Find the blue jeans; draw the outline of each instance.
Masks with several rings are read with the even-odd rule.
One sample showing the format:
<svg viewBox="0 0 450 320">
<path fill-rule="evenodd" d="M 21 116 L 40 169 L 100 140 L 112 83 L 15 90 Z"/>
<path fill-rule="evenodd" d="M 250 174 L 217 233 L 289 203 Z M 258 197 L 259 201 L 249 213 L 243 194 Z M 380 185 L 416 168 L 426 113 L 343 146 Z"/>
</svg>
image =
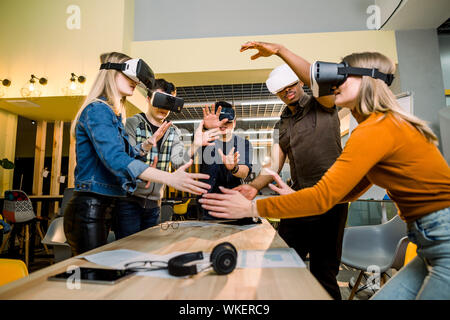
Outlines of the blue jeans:
<svg viewBox="0 0 450 320">
<path fill-rule="evenodd" d="M 435 300 L 450 300 L 450 207 L 427 215 L 408 224 L 408 234 L 409 240 L 417 245 L 417 256 L 403 268 L 378 291 L 372 298 L 378 300 Z"/>
<path fill-rule="evenodd" d="M 154 226 L 158 224 L 158 221 L 160 213 L 160 207 L 148 208 L 143 208 L 136 202 L 131 201 L 119 200 L 116 204 L 116 218 L 115 235 L 117 240 Z"/>
</svg>

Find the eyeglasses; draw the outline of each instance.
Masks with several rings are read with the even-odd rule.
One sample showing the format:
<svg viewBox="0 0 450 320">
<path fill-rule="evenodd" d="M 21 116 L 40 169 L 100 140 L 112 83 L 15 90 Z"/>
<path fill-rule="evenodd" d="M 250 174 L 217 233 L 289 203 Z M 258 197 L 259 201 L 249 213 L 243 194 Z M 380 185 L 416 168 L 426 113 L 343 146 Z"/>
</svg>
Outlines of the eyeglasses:
<svg viewBox="0 0 450 320">
<path fill-rule="evenodd" d="M 164 261 L 152 261 L 146 260 L 148 261 L 136 261 L 125 264 L 124 267 L 125 269 L 134 271 L 139 272 L 152 271 L 166 269 L 168 268 L 168 263 Z"/>
<path fill-rule="evenodd" d="M 177 222 L 164 222 L 160 224 L 161 229 L 164 230 L 168 230 L 170 226 L 173 229 L 178 229 L 179 225 L 179 223 Z"/>
</svg>

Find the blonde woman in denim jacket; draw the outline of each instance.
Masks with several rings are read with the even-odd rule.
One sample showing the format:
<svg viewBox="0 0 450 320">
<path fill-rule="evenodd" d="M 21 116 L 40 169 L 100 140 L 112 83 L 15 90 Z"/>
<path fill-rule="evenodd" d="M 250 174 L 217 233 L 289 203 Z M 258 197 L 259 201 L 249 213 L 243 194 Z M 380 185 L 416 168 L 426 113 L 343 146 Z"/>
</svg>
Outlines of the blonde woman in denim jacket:
<svg viewBox="0 0 450 320">
<path fill-rule="evenodd" d="M 126 118 L 124 108 L 126 97 L 132 95 L 137 83 L 119 71 L 113 70 L 100 70 L 91 90 L 72 124 L 71 133 L 76 139 L 76 155 L 77 165 L 75 171 L 75 186 L 74 193 L 64 213 L 64 228 L 67 239 L 72 248 L 73 255 L 77 255 L 105 244 L 111 226 L 112 216 L 115 199 L 126 196 L 127 192 L 133 192 L 140 180 L 164 183 L 179 190 L 200 195 L 208 190 L 210 186 L 195 179 L 207 179 L 208 175 L 187 173 L 186 169 L 192 164 L 192 160 L 173 173 L 165 172 L 149 166 L 137 159 L 142 159 L 152 147 L 151 142 L 147 141 L 133 147 L 129 142 L 122 120 Z M 101 63 L 124 63 L 132 58 L 122 53 L 113 52 L 100 55 Z M 166 131 L 170 125 L 166 125 L 161 131 Z"/>
</svg>

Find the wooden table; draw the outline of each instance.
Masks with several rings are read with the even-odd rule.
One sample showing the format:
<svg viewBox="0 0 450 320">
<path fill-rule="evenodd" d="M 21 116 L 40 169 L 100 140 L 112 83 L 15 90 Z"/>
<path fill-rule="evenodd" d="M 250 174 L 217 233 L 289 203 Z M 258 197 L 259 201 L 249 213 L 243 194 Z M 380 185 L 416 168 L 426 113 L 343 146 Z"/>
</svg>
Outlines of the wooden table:
<svg viewBox="0 0 450 320">
<path fill-rule="evenodd" d="M 80 289 L 68 289 L 65 282 L 48 281 L 47 277 L 67 270 L 68 266 L 100 267 L 83 259 L 71 258 L 31 274 L 27 277 L 0 287 L 0 299 L 142 299 L 169 299 L 208 300 L 212 299 L 235 300 L 244 299 L 248 300 L 259 299 L 275 300 L 282 299 L 330 299 L 329 295 L 312 275 L 307 268 L 280 268 L 236 269 L 230 275 L 219 276 L 210 271 L 203 272 L 186 279 L 165 279 L 153 277 L 133 276 L 114 285 L 82 284 Z M 264 250 L 270 248 L 283 248 L 288 246 L 265 219 L 262 224 L 257 227 L 242 231 L 236 228 L 213 225 L 209 227 L 181 227 L 175 230 L 171 228 L 165 231 L 158 226 L 143 231 L 84 254 L 98 253 L 105 250 L 128 249 L 164 255 L 175 251 L 189 252 L 198 251 L 211 251 L 215 245 L 228 240 L 239 250 Z"/>
</svg>

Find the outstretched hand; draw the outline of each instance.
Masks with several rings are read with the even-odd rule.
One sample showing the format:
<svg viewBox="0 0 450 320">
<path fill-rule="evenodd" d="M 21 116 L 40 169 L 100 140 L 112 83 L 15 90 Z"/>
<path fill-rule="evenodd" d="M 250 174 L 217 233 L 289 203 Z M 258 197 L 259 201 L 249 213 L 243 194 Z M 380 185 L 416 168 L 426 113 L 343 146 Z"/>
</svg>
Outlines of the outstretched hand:
<svg viewBox="0 0 450 320">
<path fill-rule="evenodd" d="M 234 146 L 226 156 L 223 152 L 222 149 L 218 149 L 218 152 L 222 159 L 222 162 L 226 168 L 226 169 L 230 171 L 234 169 L 236 165 L 238 165 L 240 159 L 240 155 L 239 151 L 235 152 L 234 153 L 235 148 Z"/>
<path fill-rule="evenodd" d="M 265 167 L 265 172 L 271 175 L 277 184 L 277 186 L 271 183 L 268 185 L 270 189 L 276 192 L 281 195 L 285 195 L 296 192 L 286 184 L 276 172 L 270 169 L 266 168 Z"/>
<path fill-rule="evenodd" d="M 223 187 L 219 187 L 222 193 L 223 194 L 212 193 L 208 193 L 203 195 L 199 200 L 203 208 L 209 211 L 209 214 L 218 218 L 236 219 L 253 216 L 251 201 L 244 197 L 242 194 L 235 190 L 228 189 Z"/>
<path fill-rule="evenodd" d="M 209 175 L 205 174 L 197 173 L 192 173 L 186 172 L 193 163 L 192 158 L 189 162 L 183 165 L 174 172 L 170 174 L 170 178 L 167 182 L 168 185 L 178 190 L 191 193 L 196 195 L 200 195 L 209 192 L 207 191 L 212 187 L 208 184 L 195 179 L 209 179 Z"/>
<path fill-rule="evenodd" d="M 212 109 L 213 107 L 206 106 L 202 108 L 203 112 L 203 116 L 204 126 L 207 129 L 211 129 L 218 128 L 224 124 L 229 120 L 227 119 L 219 120 L 220 113 L 222 109 L 222 106 L 219 106 L 217 109 L 214 104 L 214 109 Z"/>
<path fill-rule="evenodd" d="M 243 196 L 250 200 L 253 200 L 256 196 L 258 193 L 258 189 L 257 189 L 249 184 L 243 184 L 231 189 L 240 192 Z"/>
<path fill-rule="evenodd" d="M 151 137 L 147 139 L 143 142 L 143 148 L 144 150 L 149 151 L 152 147 L 157 145 L 157 143 L 164 135 L 167 130 L 172 124 L 172 122 L 168 122 L 164 121 L 164 123 L 159 127 L 157 131 L 153 133 Z"/>
<path fill-rule="evenodd" d="M 194 134 L 194 142 L 193 142 L 195 147 L 207 146 L 214 145 L 214 141 L 218 139 L 223 133 L 219 128 L 216 128 L 205 131 L 203 131 L 204 125 L 204 120 L 200 122 L 200 123 Z"/>
<path fill-rule="evenodd" d="M 251 60 L 254 60 L 260 57 L 269 57 L 273 55 L 278 53 L 281 47 L 279 44 L 270 43 L 262 42 L 250 41 L 241 45 L 240 52 L 247 51 L 245 50 L 251 49 L 255 49 L 259 52 L 251 56 Z"/>
</svg>

